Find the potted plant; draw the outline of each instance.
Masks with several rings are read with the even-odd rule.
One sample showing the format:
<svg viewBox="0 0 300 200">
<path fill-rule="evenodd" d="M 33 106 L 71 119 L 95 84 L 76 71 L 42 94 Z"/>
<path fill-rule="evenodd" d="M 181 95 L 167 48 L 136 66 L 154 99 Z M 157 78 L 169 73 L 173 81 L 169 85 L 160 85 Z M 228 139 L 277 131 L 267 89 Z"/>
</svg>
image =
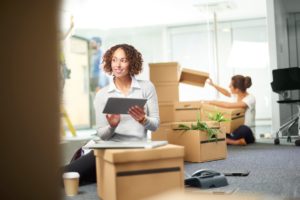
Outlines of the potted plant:
<svg viewBox="0 0 300 200">
<path fill-rule="evenodd" d="M 217 143 L 217 134 L 220 132 L 219 129 L 211 128 L 208 126 L 206 122 L 200 121 L 200 118 L 198 113 L 196 125 L 193 124 L 193 123 L 189 126 L 185 124 L 179 124 L 178 127 L 179 130 L 200 130 L 206 132 L 208 135 L 208 140 L 215 140 Z M 212 120 L 215 121 L 217 120 Z"/>
<path fill-rule="evenodd" d="M 225 139 L 225 135 L 221 132 L 219 128 L 219 123 L 214 122 L 212 127 L 209 122 L 201 121 L 199 115 L 196 122 L 174 122 L 172 126 L 172 131 L 168 135 L 168 143 L 172 144 L 184 146 L 185 150 L 185 154 L 184 159 L 185 161 L 194 162 L 204 162 L 213 160 L 224 159 L 227 157 L 227 147 Z"/>
<path fill-rule="evenodd" d="M 226 122 L 231 120 L 225 118 L 223 114 L 224 113 L 218 112 L 214 114 L 210 113 L 208 113 L 208 116 L 210 120 L 220 122 Z"/>
</svg>

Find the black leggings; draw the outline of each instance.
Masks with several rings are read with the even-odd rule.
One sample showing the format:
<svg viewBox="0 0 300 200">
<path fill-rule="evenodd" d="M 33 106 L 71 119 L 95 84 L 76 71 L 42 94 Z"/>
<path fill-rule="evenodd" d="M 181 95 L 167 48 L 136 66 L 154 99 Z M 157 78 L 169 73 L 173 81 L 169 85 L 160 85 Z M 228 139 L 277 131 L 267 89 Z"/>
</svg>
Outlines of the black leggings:
<svg viewBox="0 0 300 200">
<path fill-rule="evenodd" d="M 237 140 L 243 138 L 244 138 L 247 144 L 255 143 L 255 138 L 253 133 L 250 127 L 249 127 L 245 125 L 242 125 L 239 127 L 230 134 L 226 134 L 226 137 L 230 139 Z"/>
<path fill-rule="evenodd" d="M 83 156 L 82 156 L 76 160 L 72 161 L 70 164 L 65 166 L 63 171 L 66 172 L 78 172 L 80 175 L 80 180 L 79 184 L 82 185 L 94 183 L 96 182 L 96 166 L 94 152 L 92 151 L 87 154 Z"/>
</svg>

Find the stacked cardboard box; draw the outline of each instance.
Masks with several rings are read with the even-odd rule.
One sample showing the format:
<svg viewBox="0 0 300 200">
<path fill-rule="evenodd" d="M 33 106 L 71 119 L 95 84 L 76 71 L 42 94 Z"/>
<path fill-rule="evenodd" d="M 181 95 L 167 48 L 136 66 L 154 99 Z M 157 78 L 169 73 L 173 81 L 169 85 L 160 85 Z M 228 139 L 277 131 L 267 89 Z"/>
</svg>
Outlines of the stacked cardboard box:
<svg viewBox="0 0 300 200">
<path fill-rule="evenodd" d="M 218 122 L 210 121 L 205 122 L 209 128 L 215 129 L 218 133 L 216 138 L 209 139 L 206 131 L 196 130 L 179 130 L 179 124 L 183 124 L 191 127 L 191 124 L 196 125 L 197 122 L 175 122 L 171 124 L 172 131 L 168 132 L 167 137 L 169 143 L 184 146 L 185 152 L 184 160 L 190 162 L 203 162 L 215 160 L 224 159 L 227 157 L 227 151 L 226 138 L 224 133 L 219 130 L 220 126 Z"/>
<path fill-rule="evenodd" d="M 170 123 L 161 124 L 160 128 L 156 132 L 152 133 L 152 140 L 167 140 L 170 144 L 174 144 L 184 146 L 185 150 L 184 160 L 190 162 L 203 162 L 222 159 L 227 159 L 227 149 L 225 133 L 220 130 L 218 134 L 216 139 L 209 140 L 207 132 L 199 130 L 181 130 L 178 128 L 180 123 L 189 126 L 192 124 L 196 125 L 197 122 L 174 122 Z M 218 122 L 211 123 L 207 121 L 208 126 L 215 129 L 219 130 L 220 126 Z"/>
<path fill-rule="evenodd" d="M 175 62 L 166 62 L 164 63 L 149 63 L 150 74 L 150 78 L 151 82 L 155 85 L 156 91 L 158 98 L 159 107 L 160 115 L 160 119 L 161 123 L 169 122 L 173 122 L 173 115 L 174 117 L 173 110 L 174 102 L 179 101 L 179 83 L 181 72 L 179 63 Z"/>
<path fill-rule="evenodd" d="M 158 129 L 154 132 L 152 132 L 151 139 L 154 141 L 159 141 L 163 140 L 168 141 L 167 136 L 172 130 L 171 125 L 172 127 L 172 122 L 168 122 L 166 123 L 161 123 Z"/>
<path fill-rule="evenodd" d="M 179 63 L 175 62 L 163 62 L 161 63 L 149 63 L 150 71 L 150 80 L 154 83 L 172 83 L 170 82 L 178 83 L 180 78 L 181 72 L 181 71 Z"/>
<path fill-rule="evenodd" d="M 214 115 L 217 113 L 221 113 L 226 120 L 226 121 L 220 123 L 220 130 L 225 133 L 230 133 L 232 132 L 240 126 L 244 124 L 244 120 L 245 120 L 244 116 L 245 114 L 245 110 L 241 108 L 239 109 L 235 108 L 235 109 L 224 108 L 215 106 L 208 104 L 204 104 L 202 105 L 201 114 L 201 119 L 204 120 L 210 120 L 209 117 L 209 115 Z"/>
<path fill-rule="evenodd" d="M 196 122 L 201 116 L 202 103 L 199 101 L 179 102 L 179 82 L 196 86 L 203 87 L 207 78 L 209 77 L 209 73 L 182 68 L 182 70 L 177 62 L 170 62 L 168 63 L 150 63 L 150 79 L 155 86 L 158 97 L 161 124 L 158 130 L 152 133 L 152 140 L 168 140 L 169 143 L 181 145 L 185 147 L 185 156 L 183 160 L 193 162 L 203 162 L 212 160 L 223 159 L 227 157 L 227 149 L 224 132 L 221 132 L 218 136 L 217 141 L 213 140 L 208 140 L 207 132 L 198 130 L 190 130 L 184 131 L 180 130 L 176 130 L 175 126 L 178 126 L 178 123 L 183 123 L 187 124 L 192 123 L 196 124 Z M 216 129 L 221 128 L 218 122 L 217 127 L 213 127 Z"/>
<path fill-rule="evenodd" d="M 179 84 L 180 82 L 197 86 L 203 87 L 207 78 L 209 77 L 209 73 L 189 69 L 183 68 L 181 69 L 179 63 L 175 62 L 166 62 L 162 63 L 149 63 L 150 71 L 150 79 L 155 86 L 158 98 L 159 107 L 160 113 L 160 119 L 162 123 L 177 121 L 174 118 L 174 102 L 179 102 Z"/>
<path fill-rule="evenodd" d="M 185 102 L 175 102 L 174 105 L 174 120 L 175 122 L 179 122 L 196 121 L 198 117 L 199 119 L 200 117 L 202 103 L 199 101 L 187 101 Z"/>
</svg>

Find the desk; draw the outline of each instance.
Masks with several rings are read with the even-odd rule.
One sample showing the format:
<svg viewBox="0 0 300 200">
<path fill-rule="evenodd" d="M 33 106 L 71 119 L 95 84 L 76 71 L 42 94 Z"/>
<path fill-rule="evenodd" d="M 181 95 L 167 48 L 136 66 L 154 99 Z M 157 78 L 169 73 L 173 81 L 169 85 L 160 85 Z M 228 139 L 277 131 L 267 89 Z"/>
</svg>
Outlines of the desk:
<svg viewBox="0 0 300 200">
<path fill-rule="evenodd" d="M 171 144 L 152 149 L 94 149 L 94 154 L 96 158 L 97 188 L 98 195 L 101 199 L 108 200 L 127 200 L 142 199 L 149 196 L 172 189 L 184 189 L 184 163 L 183 159 L 184 153 L 184 149 L 182 146 L 170 145 Z"/>
</svg>

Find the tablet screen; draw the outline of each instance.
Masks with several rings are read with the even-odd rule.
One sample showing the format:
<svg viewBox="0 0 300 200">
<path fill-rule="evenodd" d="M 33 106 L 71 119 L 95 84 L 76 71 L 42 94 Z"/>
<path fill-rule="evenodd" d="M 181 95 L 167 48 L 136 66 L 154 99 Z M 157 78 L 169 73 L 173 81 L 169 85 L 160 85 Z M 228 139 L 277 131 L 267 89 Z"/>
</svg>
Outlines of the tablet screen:
<svg viewBox="0 0 300 200">
<path fill-rule="evenodd" d="M 136 98 L 125 98 L 109 97 L 107 101 L 103 111 L 103 113 L 110 114 L 128 114 L 129 108 L 133 106 L 138 106 L 143 108 L 147 100 L 148 99 Z"/>
</svg>

